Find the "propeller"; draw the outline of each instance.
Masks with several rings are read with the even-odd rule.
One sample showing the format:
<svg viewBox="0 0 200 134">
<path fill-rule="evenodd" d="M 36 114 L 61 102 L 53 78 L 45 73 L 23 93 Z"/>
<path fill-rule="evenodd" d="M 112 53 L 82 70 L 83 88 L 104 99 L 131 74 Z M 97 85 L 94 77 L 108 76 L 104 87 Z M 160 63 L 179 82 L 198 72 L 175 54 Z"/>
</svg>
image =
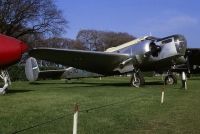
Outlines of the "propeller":
<svg viewBox="0 0 200 134">
<path fill-rule="evenodd" d="M 157 57 L 159 53 L 161 50 L 161 46 L 156 45 L 154 42 L 151 42 L 150 45 L 150 50 L 151 54 L 153 57 Z"/>
</svg>

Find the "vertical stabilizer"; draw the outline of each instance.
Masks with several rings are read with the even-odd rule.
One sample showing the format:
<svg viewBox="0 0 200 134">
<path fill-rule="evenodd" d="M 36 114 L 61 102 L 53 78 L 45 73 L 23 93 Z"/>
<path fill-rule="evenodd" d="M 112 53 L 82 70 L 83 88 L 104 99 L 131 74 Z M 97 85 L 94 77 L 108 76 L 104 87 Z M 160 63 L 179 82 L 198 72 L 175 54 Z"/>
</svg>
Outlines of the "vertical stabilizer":
<svg viewBox="0 0 200 134">
<path fill-rule="evenodd" d="M 37 80 L 38 78 L 39 72 L 40 72 L 36 59 L 32 57 L 31 57 L 26 60 L 25 69 L 26 78 L 30 81 L 32 82 Z"/>
</svg>

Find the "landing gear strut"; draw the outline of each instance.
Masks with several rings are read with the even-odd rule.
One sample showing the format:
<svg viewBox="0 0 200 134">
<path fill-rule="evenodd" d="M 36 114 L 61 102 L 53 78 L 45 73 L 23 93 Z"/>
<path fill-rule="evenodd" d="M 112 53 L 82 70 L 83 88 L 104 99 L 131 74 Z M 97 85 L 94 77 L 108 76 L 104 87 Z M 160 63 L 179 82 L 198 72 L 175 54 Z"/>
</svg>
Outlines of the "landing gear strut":
<svg viewBox="0 0 200 134">
<path fill-rule="evenodd" d="M 143 85 L 145 84 L 145 82 L 144 78 L 141 73 L 140 71 L 137 71 L 133 72 L 130 83 L 132 84 L 130 85 L 138 88 Z"/>
<path fill-rule="evenodd" d="M 5 84 L 1 85 L 0 90 L 0 94 L 5 94 L 9 85 L 11 85 L 11 83 L 9 75 L 7 71 L 8 70 L 0 70 L 0 77 L 3 81 L 3 83 Z"/>
</svg>

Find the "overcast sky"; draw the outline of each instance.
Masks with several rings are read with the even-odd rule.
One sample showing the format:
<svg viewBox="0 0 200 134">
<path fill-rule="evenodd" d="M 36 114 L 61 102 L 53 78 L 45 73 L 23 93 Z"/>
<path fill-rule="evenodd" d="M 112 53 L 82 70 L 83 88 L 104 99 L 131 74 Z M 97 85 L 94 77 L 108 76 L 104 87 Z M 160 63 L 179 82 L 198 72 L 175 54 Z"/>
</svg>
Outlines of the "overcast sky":
<svg viewBox="0 0 200 134">
<path fill-rule="evenodd" d="M 135 36 L 138 37 L 150 34 L 154 36 L 161 37 L 170 35 L 175 34 L 181 34 L 185 36 L 188 41 L 188 47 L 200 47 L 200 1 L 196 0 L 55 0 L 58 7 L 60 9 L 63 11 L 64 15 L 69 22 L 67 32 L 65 37 L 75 39 L 78 31 L 82 29 L 90 29 L 111 31 L 122 32 L 126 32 Z"/>
</svg>

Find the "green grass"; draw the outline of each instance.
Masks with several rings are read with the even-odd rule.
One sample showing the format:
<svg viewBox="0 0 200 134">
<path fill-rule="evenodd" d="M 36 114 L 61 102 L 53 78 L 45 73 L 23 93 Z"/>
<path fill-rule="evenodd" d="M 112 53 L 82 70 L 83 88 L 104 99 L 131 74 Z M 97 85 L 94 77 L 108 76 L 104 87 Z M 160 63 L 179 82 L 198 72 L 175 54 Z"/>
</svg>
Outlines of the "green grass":
<svg viewBox="0 0 200 134">
<path fill-rule="evenodd" d="M 87 112 L 80 112 L 79 116 L 78 131 L 79 134 L 125 134 L 140 133 L 151 134 L 186 133 L 200 133 L 200 79 L 196 78 L 188 81 L 188 90 L 186 91 L 180 89 L 180 82 L 175 86 L 166 86 L 165 97 L 164 104 L 160 104 L 161 91 L 163 87 L 162 82 L 158 82 L 159 78 L 147 78 L 147 85 L 142 88 L 136 89 L 138 88 L 129 87 L 129 78 L 117 77 L 109 77 L 107 78 L 102 78 L 101 82 L 98 78 L 75 80 L 73 80 L 67 83 L 63 80 L 41 81 L 31 84 L 27 82 L 13 82 L 8 94 L 4 96 L 0 96 L 0 134 L 8 134 L 21 129 L 65 115 L 65 117 L 50 123 L 22 132 L 22 134 L 63 134 L 72 133 L 72 120 L 73 116 L 69 113 L 73 112 L 74 106 L 76 102 L 80 105 L 80 110 L 84 110 L 90 108 L 97 107 L 114 103 L 120 103 L 111 106 Z"/>
</svg>

